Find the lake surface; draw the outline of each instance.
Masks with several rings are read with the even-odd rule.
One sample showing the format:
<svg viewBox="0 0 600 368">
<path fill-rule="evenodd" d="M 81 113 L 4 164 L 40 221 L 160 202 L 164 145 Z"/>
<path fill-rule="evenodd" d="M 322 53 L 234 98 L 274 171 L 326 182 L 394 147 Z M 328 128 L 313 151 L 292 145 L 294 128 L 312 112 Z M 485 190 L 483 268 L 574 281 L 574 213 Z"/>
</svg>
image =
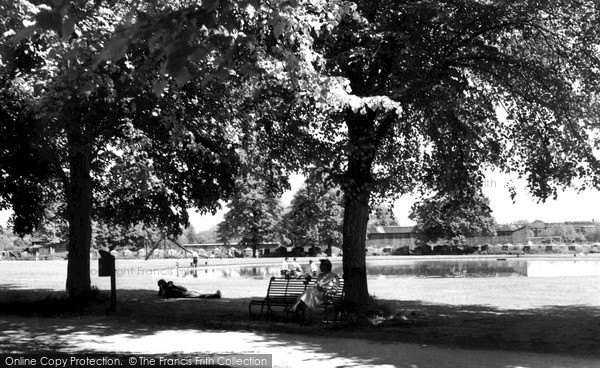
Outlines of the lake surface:
<svg viewBox="0 0 600 368">
<path fill-rule="evenodd" d="M 577 276 L 600 276 L 600 259 L 582 259 L 574 260 L 562 259 L 556 260 L 520 259 L 510 258 L 508 259 L 488 259 L 478 260 L 474 259 L 458 260 L 385 260 L 381 261 L 373 260 L 367 262 L 367 275 L 369 279 L 415 277 L 423 278 L 492 277 L 554 277 Z M 244 266 L 209 268 L 201 267 L 194 269 L 187 268 L 176 271 L 178 277 L 210 278 L 238 278 L 267 279 L 271 277 L 280 275 L 280 265 L 266 265 L 264 266 Z M 333 271 L 341 275 L 343 274 L 341 263 L 335 262 Z"/>
<path fill-rule="evenodd" d="M 416 258 L 372 258 L 367 260 L 367 278 L 373 282 L 377 281 L 394 280 L 400 282 L 417 279 L 425 281 L 440 280 L 491 280 L 501 278 L 516 280 L 540 278 L 553 278 L 560 280 L 570 276 L 589 277 L 600 277 L 600 257 L 591 257 L 555 258 L 509 258 L 505 259 L 487 258 L 449 258 L 445 259 L 420 257 Z M 207 265 L 201 263 L 196 270 L 176 266 L 189 265 L 189 260 L 164 259 L 158 260 L 116 259 L 117 284 L 119 288 L 154 289 L 158 279 L 174 280 L 179 279 L 192 288 L 196 285 L 206 285 L 205 281 L 215 281 L 211 285 L 232 279 L 238 280 L 237 285 L 248 285 L 255 280 L 267 280 L 271 277 L 280 275 L 280 260 L 276 259 L 245 259 L 209 260 Z M 64 289 L 67 271 L 67 261 L 0 261 L 0 291 L 4 288 Z M 110 288 L 109 277 L 98 277 L 97 261 L 92 259 L 90 271 L 93 283 L 103 289 Z M 332 258 L 335 272 L 342 276 L 341 258 Z M 309 259 L 299 259 L 300 264 L 305 267 Z M 382 295 L 386 292 L 385 288 L 377 293 Z"/>
</svg>

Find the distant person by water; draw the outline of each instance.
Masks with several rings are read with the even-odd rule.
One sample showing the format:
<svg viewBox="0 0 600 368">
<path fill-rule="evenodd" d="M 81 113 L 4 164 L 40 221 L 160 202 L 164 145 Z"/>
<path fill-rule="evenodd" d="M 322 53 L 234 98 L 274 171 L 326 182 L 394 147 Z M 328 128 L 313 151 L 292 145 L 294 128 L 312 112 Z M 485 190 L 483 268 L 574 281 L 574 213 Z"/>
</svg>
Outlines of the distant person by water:
<svg viewBox="0 0 600 368">
<path fill-rule="evenodd" d="M 285 257 L 281 265 L 281 275 L 286 277 L 289 276 L 290 272 L 289 263 L 288 264 L 288 259 L 289 258 Z"/>
<path fill-rule="evenodd" d="M 319 269 L 319 268 L 316 263 L 315 263 L 311 260 L 309 260 L 309 266 L 308 271 L 309 275 L 315 277 L 318 275 Z"/>
<path fill-rule="evenodd" d="M 300 277 L 303 275 L 303 271 L 302 268 L 299 263 L 298 263 L 296 258 L 294 258 L 290 268 L 292 276 Z"/>
<path fill-rule="evenodd" d="M 192 263 L 195 269 L 197 266 L 198 262 L 198 258 L 199 256 L 197 252 L 195 251 L 193 251 L 192 256 Z"/>
</svg>

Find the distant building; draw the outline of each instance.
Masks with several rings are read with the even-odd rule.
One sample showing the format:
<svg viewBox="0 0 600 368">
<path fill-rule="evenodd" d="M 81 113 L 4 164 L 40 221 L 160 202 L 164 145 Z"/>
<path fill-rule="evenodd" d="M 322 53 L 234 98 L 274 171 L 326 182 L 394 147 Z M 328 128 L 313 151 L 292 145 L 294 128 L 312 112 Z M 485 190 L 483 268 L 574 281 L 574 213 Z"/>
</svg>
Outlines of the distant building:
<svg viewBox="0 0 600 368">
<path fill-rule="evenodd" d="M 534 238 L 530 239 L 533 241 L 554 242 L 558 240 L 554 238 L 559 238 L 558 242 L 564 241 L 568 242 L 586 240 L 586 235 L 598 230 L 599 224 L 594 221 L 570 221 L 549 223 L 545 223 L 542 221 L 538 220 L 530 224 L 534 233 Z"/>
<path fill-rule="evenodd" d="M 596 228 L 598 224 L 593 220 L 591 221 L 568 221 L 563 224 L 569 226 L 570 226 L 576 231 L 581 233 L 585 233 L 586 230 L 592 230 Z"/>
<path fill-rule="evenodd" d="M 542 236 L 542 233 L 548 228 L 546 224 L 542 221 L 538 220 L 535 221 L 529 224 L 530 229 L 533 231 L 533 235 L 534 237 L 538 237 Z"/>
<path fill-rule="evenodd" d="M 372 227 L 368 229 L 367 238 L 367 246 L 378 248 L 383 248 L 388 247 L 397 248 L 406 246 L 413 247 L 415 246 L 416 237 L 414 233 L 414 226 L 378 226 L 376 227 Z"/>
<path fill-rule="evenodd" d="M 373 227 L 369 229 L 367 236 L 367 247 L 380 248 L 390 247 L 394 249 L 407 247 L 412 250 L 416 245 L 416 236 L 414 232 L 414 227 L 400 226 L 386 226 L 384 227 Z M 487 244 L 491 245 L 511 243 L 509 244 L 526 243 L 528 236 L 528 228 L 524 225 L 502 225 L 498 228 L 495 236 L 487 236 L 467 237 L 464 244 L 473 246 Z M 436 243 L 444 243 L 443 240 Z"/>
<path fill-rule="evenodd" d="M 595 220 L 589 221 L 568 221 L 556 223 L 546 223 L 540 220 L 536 220 L 529 225 L 533 231 L 535 236 L 543 236 L 542 234 L 544 230 L 549 230 L 553 228 L 560 227 L 568 226 L 572 228 L 579 233 L 583 233 L 588 230 L 592 230 L 598 227 L 598 223 L 595 222 Z"/>
<path fill-rule="evenodd" d="M 511 224 L 507 225 L 500 225 L 496 231 L 496 236 L 488 236 L 466 237 L 466 244 L 472 246 L 485 244 L 496 245 L 509 243 L 510 244 L 519 244 L 526 243 L 528 239 L 528 229 L 526 225 L 518 225 Z"/>
<path fill-rule="evenodd" d="M 54 237 L 50 238 L 44 237 L 31 237 L 31 246 L 25 249 L 29 252 L 33 254 L 38 253 L 41 255 L 50 255 L 56 253 L 67 253 L 68 245 L 66 241 L 62 241 L 60 238 Z"/>
<path fill-rule="evenodd" d="M 540 220 L 537 220 L 527 225 L 500 225 L 497 230 L 495 236 L 485 236 L 467 237 L 465 240 L 465 245 L 473 246 L 519 244 L 525 245 L 531 240 L 542 240 L 549 243 L 561 242 L 561 237 L 553 237 L 548 235 L 549 231 L 556 227 L 571 226 L 577 233 L 583 233 L 597 228 L 599 224 L 594 221 L 568 221 L 560 223 L 546 223 Z M 366 247 L 372 249 L 381 249 L 390 247 L 394 250 L 399 248 L 412 249 L 416 248 L 416 236 L 414 232 L 414 227 L 410 226 L 379 226 L 368 228 Z M 444 240 L 440 240 L 434 244 L 429 244 L 432 246 L 445 244 Z"/>
</svg>

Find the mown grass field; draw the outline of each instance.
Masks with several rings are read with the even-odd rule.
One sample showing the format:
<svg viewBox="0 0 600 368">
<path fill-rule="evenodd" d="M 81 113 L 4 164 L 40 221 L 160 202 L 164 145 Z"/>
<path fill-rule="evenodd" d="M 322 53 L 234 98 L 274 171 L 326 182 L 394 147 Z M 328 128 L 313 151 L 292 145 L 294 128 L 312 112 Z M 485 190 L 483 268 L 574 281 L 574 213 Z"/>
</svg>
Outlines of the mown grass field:
<svg viewBox="0 0 600 368">
<path fill-rule="evenodd" d="M 274 367 L 325 367 L 336 366 L 377 367 L 491 367 L 594 368 L 600 365 L 600 276 L 554 277 L 403 277 L 369 276 L 369 291 L 395 313 L 393 319 L 362 328 L 316 323 L 306 326 L 287 320 L 280 310 L 274 319 L 258 319 L 248 315 L 248 301 L 265 296 L 269 276 L 239 277 L 240 268 L 232 266 L 238 262 L 277 272 L 281 259 L 260 259 L 226 260 L 214 259 L 199 267 L 196 274 L 176 277 L 175 260 L 117 260 L 117 309 L 113 312 L 104 312 L 109 305 L 107 298 L 85 315 L 63 311 L 60 299 L 66 278 L 67 261 L 0 261 L 0 316 L 0 352 L 39 352 L 167 355 L 172 356 L 192 356 L 205 353 L 248 352 L 273 354 Z M 224 299 L 162 299 L 157 296 L 156 282 L 161 277 L 193 289 L 221 289 Z M 107 296 L 111 279 L 97 277 L 97 260 L 92 262 L 92 282 Z M 394 262 L 401 259 L 376 257 L 376 262 Z M 182 266 L 190 260 L 179 260 Z"/>
</svg>

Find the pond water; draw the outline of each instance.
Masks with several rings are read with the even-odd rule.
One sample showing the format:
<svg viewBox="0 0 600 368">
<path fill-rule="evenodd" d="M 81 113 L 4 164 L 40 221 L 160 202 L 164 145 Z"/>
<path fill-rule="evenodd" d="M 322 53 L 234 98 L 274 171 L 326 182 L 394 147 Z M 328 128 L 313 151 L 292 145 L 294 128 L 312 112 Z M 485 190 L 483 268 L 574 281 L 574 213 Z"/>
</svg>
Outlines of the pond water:
<svg viewBox="0 0 600 368">
<path fill-rule="evenodd" d="M 583 256 L 570 258 L 531 258 L 527 257 L 502 259 L 490 258 L 383 258 L 367 259 L 367 269 L 368 279 L 373 281 L 372 285 L 390 280 L 401 282 L 416 279 L 426 283 L 435 279 L 445 282 L 460 279 L 470 282 L 485 282 L 500 278 L 507 282 L 532 280 L 537 277 L 541 278 L 568 281 L 565 277 L 576 276 L 598 280 L 600 276 L 600 257 Z M 279 259 L 244 259 L 231 260 L 211 260 L 208 265 L 202 264 L 194 271 L 187 268 L 176 268 L 176 265 L 189 265 L 188 260 L 165 259 L 161 260 L 118 259 L 116 271 L 118 289 L 155 289 L 157 280 L 162 279 L 173 280 L 179 278 L 190 288 L 203 288 L 206 281 L 214 281 L 213 286 L 231 279 L 239 281 L 233 284 L 240 286 L 239 295 L 245 295 L 243 288 L 253 287 L 255 280 L 267 280 L 271 277 L 280 275 Z M 63 290 L 67 273 L 67 262 L 61 260 L 51 261 L 0 261 L 0 292 L 4 289 L 22 288 Z M 104 290 L 110 289 L 110 277 L 98 277 L 98 262 L 93 260 L 90 271 L 93 284 Z M 341 258 L 333 258 L 334 271 L 342 276 Z M 389 292 L 387 284 L 377 290 L 377 295 L 382 296 Z M 301 265 L 306 266 L 308 259 L 299 259 Z M 238 262 L 234 266 L 229 262 Z"/>
<path fill-rule="evenodd" d="M 430 260 L 401 260 L 367 261 L 367 275 L 369 279 L 411 277 L 434 278 L 478 277 L 551 277 L 574 276 L 600 276 L 600 259 L 588 260 L 536 260 L 512 259 L 500 259 Z M 280 275 L 280 265 L 243 266 L 212 268 L 180 269 L 176 272 L 178 277 L 211 278 L 238 278 L 267 279 L 271 277 Z M 335 262 L 333 271 L 341 275 L 343 274 L 341 263 Z"/>
</svg>

